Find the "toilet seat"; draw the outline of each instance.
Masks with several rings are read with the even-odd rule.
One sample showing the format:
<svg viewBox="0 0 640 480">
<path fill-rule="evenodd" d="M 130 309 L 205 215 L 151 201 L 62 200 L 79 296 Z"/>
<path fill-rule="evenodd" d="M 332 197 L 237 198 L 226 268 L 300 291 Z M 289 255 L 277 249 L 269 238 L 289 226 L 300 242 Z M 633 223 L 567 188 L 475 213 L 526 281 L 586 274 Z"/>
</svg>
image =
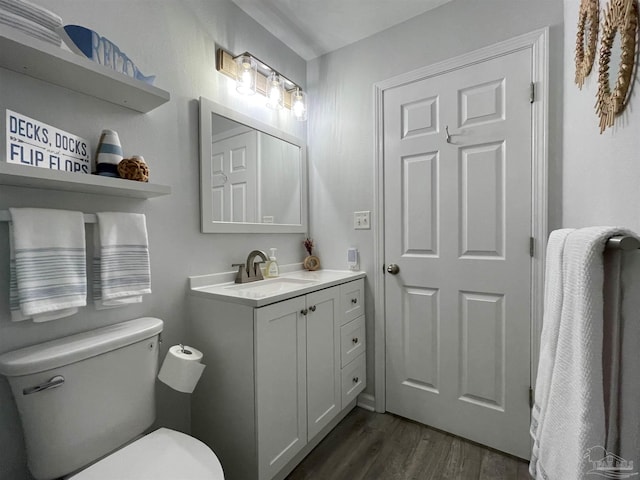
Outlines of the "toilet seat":
<svg viewBox="0 0 640 480">
<path fill-rule="evenodd" d="M 195 438 L 179 432 L 165 428 L 160 428 L 106 457 L 69 478 L 69 480 L 174 480 L 178 479 L 201 480 L 225 480 L 222 467 L 218 459 L 209 447 Z"/>
</svg>

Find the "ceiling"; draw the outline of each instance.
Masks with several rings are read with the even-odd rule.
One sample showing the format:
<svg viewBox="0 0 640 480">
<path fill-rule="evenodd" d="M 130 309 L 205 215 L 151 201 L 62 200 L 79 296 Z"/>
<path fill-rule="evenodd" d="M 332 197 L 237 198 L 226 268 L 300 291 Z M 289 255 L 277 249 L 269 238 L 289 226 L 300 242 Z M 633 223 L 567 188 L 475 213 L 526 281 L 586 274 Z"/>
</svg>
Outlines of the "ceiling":
<svg viewBox="0 0 640 480">
<path fill-rule="evenodd" d="M 238 6 L 299 55 L 307 61 L 372 35 L 446 3 L 451 0 L 231 0 Z"/>
</svg>

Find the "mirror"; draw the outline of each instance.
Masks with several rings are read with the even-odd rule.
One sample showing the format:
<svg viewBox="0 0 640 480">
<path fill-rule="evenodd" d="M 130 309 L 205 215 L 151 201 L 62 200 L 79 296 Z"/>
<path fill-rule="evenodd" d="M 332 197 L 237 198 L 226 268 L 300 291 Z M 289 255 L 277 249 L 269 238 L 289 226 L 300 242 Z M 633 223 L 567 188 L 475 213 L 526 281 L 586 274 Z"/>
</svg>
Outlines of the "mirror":
<svg viewBox="0 0 640 480">
<path fill-rule="evenodd" d="M 202 97 L 200 101 L 200 167 L 201 199 L 201 228 L 203 233 L 305 233 L 307 221 L 307 191 L 306 146 L 303 140 Z"/>
<path fill-rule="evenodd" d="M 616 34 L 613 38 L 611 45 L 610 53 L 609 66 L 608 87 L 611 92 L 615 91 L 619 76 L 621 66 L 622 44 L 621 36 Z"/>
</svg>

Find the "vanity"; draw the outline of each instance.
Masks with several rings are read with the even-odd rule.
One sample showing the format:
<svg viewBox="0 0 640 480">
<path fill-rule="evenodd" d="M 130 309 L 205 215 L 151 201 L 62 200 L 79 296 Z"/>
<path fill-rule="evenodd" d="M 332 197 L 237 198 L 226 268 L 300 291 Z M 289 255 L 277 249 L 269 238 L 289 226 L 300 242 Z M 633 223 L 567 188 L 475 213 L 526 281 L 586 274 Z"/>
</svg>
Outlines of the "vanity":
<svg viewBox="0 0 640 480">
<path fill-rule="evenodd" d="M 203 351 L 206 368 L 192 397 L 192 434 L 212 447 L 220 458 L 227 480 L 261 480 L 282 479 L 356 406 L 356 397 L 366 387 L 364 293 L 364 272 L 319 270 L 314 272 L 296 271 L 283 274 L 279 277 L 245 284 L 235 284 L 231 280 L 219 282 L 223 274 L 190 278 L 189 299 L 190 338 Z"/>
<path fill-rule="evenodd" d="M 203 351 L 206 368 L 192 396 L 192 434 L 209 445 L 220 459 L 227 480 L 281 480 L 355 407 L 358 395 L 366 385 L 364 294 L 364 272 L 320 270 L 310 272 L 297 269 L 269 279 L 259 279 L 254 261 L 257 251 L 252 251 L 237 271 L 189 278 L 188 334 L 194 347 Z M 201 231 L 205 234 L 308 234 L 307 195 L 306 141 L 205 98 L 200 98 Z"/>
</svg>

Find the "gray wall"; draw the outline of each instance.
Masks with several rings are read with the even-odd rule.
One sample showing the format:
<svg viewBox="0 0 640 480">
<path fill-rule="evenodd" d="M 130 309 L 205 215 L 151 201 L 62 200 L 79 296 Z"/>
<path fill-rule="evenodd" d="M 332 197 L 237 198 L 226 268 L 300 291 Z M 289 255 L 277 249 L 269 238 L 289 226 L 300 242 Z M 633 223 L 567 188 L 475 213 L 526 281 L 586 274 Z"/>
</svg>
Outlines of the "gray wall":
<svg viewBox="0 0 640 480">
<path fill-rule="evenodd" d="M 600 134 L 599 121 L 594 108 L 597 90 L 598 66 L 597 60 L 591 73 L 587 78 L 581 91 L 574 82 L 575 67 L 569 59 L 573 60 L 579 7 L 579 2 L 565 0 L 564 5 L 566 22 L 565 33 L 565 55 L 567 59 L 564 82 L 564 120 L 565 136 L 563 152 L 563 224 L 567 227 L 581 227 L 593 225 L 605 225 L 624 226 L 640 232 L 640 134 L 640 77 L 634 76 L 632 93 L 625 111 L 616 118 L 615 126 Z"/>
<path fill-rule="evenodd" d="M 374 150 L 373 85 L 377 82 L 546 26 L 550 26 L 550 107 L 549 118 L 550 208 L 550 228 L 560 226 L 561 186 L 559 173 L 562 143 L 563 13 L 561 0 L 454 0 L 436 9 L 414 18 L 400 25 L 309 62 L 307 74 L 311 99 L 309 133 L 311 232 L 324 268 L 346 268 L 346 249 L 353 245 L 360 250 L 362 270 L 374 272 L 373 242 L 374 230 L 353 230 L 353 211 L 372 210 L 372 225 L 376 223 L 374 199 Z M 374 327 L 373 279 L 367 279 L 367 392 L 374 392 Z"/>
<path fill-rule="evenodd" d="M 153 294 L 146 297 L 142 305 L 98 313 L 90 305 L 75 316 L 44 324 L 10 323 L 8 310 L 8 235 L 6 223 L 0 223 L 0 309 L 0 353 L 39 342 L 141 316 L 157 316 L 165 321 L 161 356 L 171 345 L 188 340 L 197 348 L 197 340 L 187 337 L 185 312 L 187 276 L 232 270 L 229 264 L 244 260 L 251 249 L 277 247 L 280 264 L 299 262 L 304 258 L 303 235 L 260 235 L 200 234 L 199 211 L 198 97 L 204 96 L 298 136 L 305 136 L 306 126 L 290 118 L 288 114 L 254 106 L 238 96 L 227 78 L 215 71 L 215 47 L 219 45 L 235 53 L 248 50 L 303 86 L 306 80 L 306 63 L 228 0 L 92 0 L 37 0 L 40 4 L 61 15 L 65 23 L 87 26 L 111 40 L 133 59 L 144 74 L 157 74 L 156 86 L 171 92 L 171 101 L 148 114 L 141 114 L 0 68 L 0 130 L 4 135 L 5 109 L 10 109 L 88 139 L 95 149 L 102 128 L 111 128 L 117 131 L 126 154 L 142 154 L 149 163 L 152 183 L 172 185 L 173 195 L 147 200 L 130 200 L 117 197 L 68 193 L 0 186 L 0 211 L 9 207 L 45 207 L 78 210 L 86 212 L 107 211 L 141 212 L 146 214 L 150 240 Z M 4 378 L 0 378 L 0 480 L 28 478 L 21 430 L 14 403 Z M 189 396 L 173 391 L 158 382 L 158 423 L 184 431 L 190 428 Z M 4 160 L 4 140 L 0 135 L 0 160 Z"/>
</svg>

